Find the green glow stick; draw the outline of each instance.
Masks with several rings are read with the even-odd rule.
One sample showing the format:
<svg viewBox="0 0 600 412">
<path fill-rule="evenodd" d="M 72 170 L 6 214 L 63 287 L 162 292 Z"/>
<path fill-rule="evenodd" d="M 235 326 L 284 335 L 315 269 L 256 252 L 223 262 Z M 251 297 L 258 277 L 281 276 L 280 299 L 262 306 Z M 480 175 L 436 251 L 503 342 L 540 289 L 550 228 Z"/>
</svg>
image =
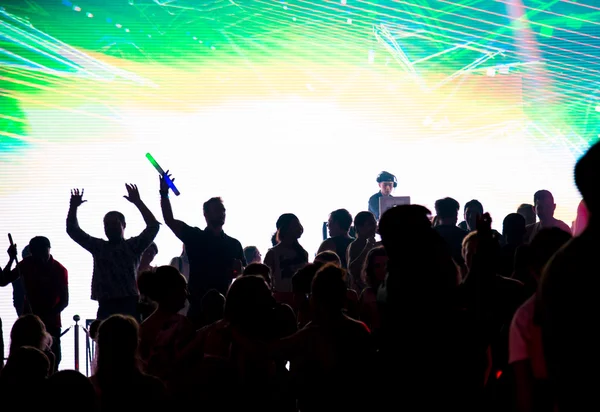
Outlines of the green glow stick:
<svg viewBox="0 0 600 412">
<path fill-rule="evenodd" d="M 150 162 L 163 178 L 176 196 L 180 196 L 180 193 L 170 178 L 160 166 L 149 152 L 148 154 L 147 152 L 146 157 Z"/>
</svg>

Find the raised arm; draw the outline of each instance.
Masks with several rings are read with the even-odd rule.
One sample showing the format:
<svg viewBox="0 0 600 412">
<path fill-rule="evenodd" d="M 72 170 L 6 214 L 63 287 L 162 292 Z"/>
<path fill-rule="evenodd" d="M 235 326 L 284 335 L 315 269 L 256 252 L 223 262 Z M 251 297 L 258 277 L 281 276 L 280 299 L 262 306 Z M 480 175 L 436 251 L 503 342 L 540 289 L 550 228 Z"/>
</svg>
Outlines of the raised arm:
<svg viewBox="0 0 600 412">
<path fill-rule="evenodd" d="M 123 197 L 136 206 L 140 212 L 146 224 L 146 227 L 141 234 L 136 237 L 138 251 L 141 253 L 150 245 L 156 236 L 159 230 L 159 222 L 141 199 L 137 186 L 133 184 L 125 184 L 128 194 Z"/>
<path fill-rule="evenodd" d="M 164 178 L 159 176 L 160 185 L 161 207 L 163 218 L 165 223 L 179 239 L 183 241 L 182 237 L 184 236 L 183 233 L 187 225 L 183 222 L 174 218 L 173 213 L 168 194 L 169 192 L 169 187 Z M 176 179 L 173 178 L 170 180 L 174 181 Z M 168 174 L 168 170 L 166 173 Z"/>
<path fill-rule="evenodd" d="M 67 224 L 67 234 L 77 243 L 85 249 L 92 252 L 95 244 L 97 243 L 98 239 L 92 237 L 81 229 L 78 224 L 77 213 L 78 207 L 88 201 L 83 199 L 84 189 L 74 189 L 71 190 L 70 207 L 68 213 L 66 224 Z"/>
<path fill-rule="evenodd" d="M 0 267 L 0 287 L 6 286 L 14 281 L 19 278 L 19 271 L 18 266 L 13 270 L 11 270 L 12 264 L 16 261 L 17 255 L 17 247 L 15 243 L 8 248 L 9 261 L 3 270 Z"/>
</svg>

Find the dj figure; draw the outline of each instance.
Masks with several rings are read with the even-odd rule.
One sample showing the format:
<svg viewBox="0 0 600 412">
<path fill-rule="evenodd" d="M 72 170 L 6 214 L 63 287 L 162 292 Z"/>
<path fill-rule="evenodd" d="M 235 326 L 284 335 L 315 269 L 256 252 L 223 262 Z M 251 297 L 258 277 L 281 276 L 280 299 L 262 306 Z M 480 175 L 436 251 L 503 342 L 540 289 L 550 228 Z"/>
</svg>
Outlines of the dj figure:
<svg viewBox="0 0 600 412">
<path fill-rule="evenodd" d="M 368 210 L 375 216 L 376 220 L 379 220 L 380 216 L 380 197 L 387 196 L 391 197 L 393 189 L 397 187 L 397 178 L 392 174 L 386 171 L 382 171 L 377 178 L 377 182 L 380 189 L 377 193 L 370 197 Z"/>
</svg>

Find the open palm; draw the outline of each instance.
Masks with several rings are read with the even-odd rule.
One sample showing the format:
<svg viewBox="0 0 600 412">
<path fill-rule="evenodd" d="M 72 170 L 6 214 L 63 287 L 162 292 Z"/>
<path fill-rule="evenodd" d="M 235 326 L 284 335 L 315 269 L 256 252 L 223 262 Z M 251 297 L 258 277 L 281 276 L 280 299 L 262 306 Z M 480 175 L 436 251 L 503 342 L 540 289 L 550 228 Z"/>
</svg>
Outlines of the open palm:
<svg viewBox="0 0 600 412">
<path fill-rule="evenodd" d="M 136 185 L 132 184 L 125 184 L 128 194 L 123 197 L 134 204 L 139 203 L 141 200 L 140 196 L 139 191 Z"/>
</svg>

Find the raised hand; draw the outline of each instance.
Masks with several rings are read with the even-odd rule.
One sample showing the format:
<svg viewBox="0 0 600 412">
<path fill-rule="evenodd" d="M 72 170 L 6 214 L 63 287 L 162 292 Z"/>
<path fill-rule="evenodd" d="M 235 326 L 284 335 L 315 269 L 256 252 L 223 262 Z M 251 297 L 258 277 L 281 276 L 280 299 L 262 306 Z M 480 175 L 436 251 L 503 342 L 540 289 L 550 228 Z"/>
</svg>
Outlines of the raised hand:
<svg viewBox="0 0 600 412">
<path fill-rule="evenodd" d="M 477 233 L 482 236 L 491 236 L 492 234 L 492 219 L 489 213 L 485 213 L 482 215 L 478 215 L 477 217 L 477 221 L 476 225 Z"/>
<path fill-rule="evenodd" d="M 84 190 L 85 189 L 78 190 L 80 189 L 72 189 L 71 192 L 70 205 L 73 207 L 78 207 L 82 204 L 86 202 L 87 202 L 87 200 L 83 200 Z"/>
<path fill-rule="evenodd" d="M 128 194 L 123 197 L 134 204 L 141 202 L 139 191 L 136 185 L 132 184 L 125 184 Z"/>
<path fill-rule="evenodd" d="M 8 255 L 11 260 L 15 260 L 17 257 L 18 252 L 17 251 L 17 247 L 16 243 L 11 245 L 10 245 L 7 251 Z"/>
<path fill-rule="evenodd" d="M 160 188 L 160 193 L 167 194 L 170 188 L 168 184 L 164 178 L 165 174 L 167 176 L 174 182 L 175 179 L 170 176 L 168 169 L 163 176 L 159 176 Z"/>
</svg>

